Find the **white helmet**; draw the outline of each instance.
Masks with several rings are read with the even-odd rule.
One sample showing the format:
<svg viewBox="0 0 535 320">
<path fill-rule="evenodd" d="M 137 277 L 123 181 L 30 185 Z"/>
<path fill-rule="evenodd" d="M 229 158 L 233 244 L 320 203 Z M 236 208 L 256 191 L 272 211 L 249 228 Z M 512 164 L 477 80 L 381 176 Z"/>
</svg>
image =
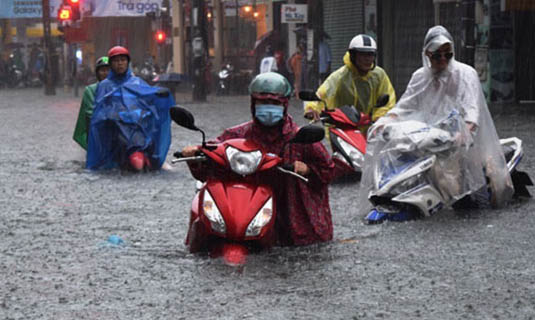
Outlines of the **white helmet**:
<svg viewBox="0 0 535 320">
<path fill-rule="evenodd" d="M 359 34 L 352 39 L 349 45 L 349 46 L 348 50 L 352 50 L 362 52 L 371 52 L 376 53 L 377 49 L 376 41 L 370 36 L 363 34 Z"/>
</svg>

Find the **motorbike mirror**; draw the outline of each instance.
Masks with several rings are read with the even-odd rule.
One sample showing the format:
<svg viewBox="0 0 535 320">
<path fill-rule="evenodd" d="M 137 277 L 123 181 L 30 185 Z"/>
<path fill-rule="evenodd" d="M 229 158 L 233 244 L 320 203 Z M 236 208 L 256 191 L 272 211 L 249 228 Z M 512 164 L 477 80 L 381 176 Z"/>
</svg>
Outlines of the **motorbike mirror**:
<svg viewBox="0 0 535 320">
<path fill-rule="evenodd" d="M 191 129 L 189 130 L 199 131 L 200 129 L 195 126 L 194 121 L 194 117 L 189 111 L 182 107 L 178 106 L 174 106 L 170 108 L 170 115 L 172 120 L 179 125 L 186 128 Z"/>
<path fill-rule="evenodd" d="M 388 94 L 383 94 L 385 95 L 381 95 L 377 100 L 376 107 L 380 107 L 384 106 L 388 103 L 390 98 Z"/>
<path fill-rule="evenodd" d="M 308 101 L 321 101 L 321 99 L 317 96 L 315 92 L 310 90 L 300 90 L 299 93 L 299 97 L 301 100 Z"/>
<path fill-rule="evenodd" d="M 312 125 L 308 125 L 299 129 L 295 136 L 288 142 L 293 143 L 302 143 L 309 144 L 321 141 L 325 137 L 325 132 L 323 128 L 318 126 Z"/>
</svg>

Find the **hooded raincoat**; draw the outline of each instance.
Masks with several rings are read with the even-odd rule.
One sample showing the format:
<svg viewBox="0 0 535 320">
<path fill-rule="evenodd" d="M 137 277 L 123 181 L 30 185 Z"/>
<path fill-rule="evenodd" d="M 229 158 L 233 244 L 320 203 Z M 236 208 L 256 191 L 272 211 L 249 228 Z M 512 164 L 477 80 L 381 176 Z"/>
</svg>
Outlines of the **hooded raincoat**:
<svg viewBox="0 0 535 320">
<path fill-rule="evenodd" d="M 428 124 L 432 129 L 452 115 L 459 114 L 462 120 L 457 131 L 459 135 L 458 140 L 460 148 L 452 155 L 438 160 L 434 169 L 436 186 L 450 204 L 486 186 L 486 177 L 490 179 L 491 197 L 491 204 L 495 207 L 503 206 L 512 196 L 514 190 L 494 124 L 487 106 L 477 73 L 473 68 L 451 58 L 445 71 L 437 72 L 431 68 L 431 62 L 425 51 L 434 52 L 445 43 L 449 43 L 454 51 L 452 37 L 443 26 L 435 26 L 429 30 L 424 41 L 422 56 L 423 66 L 414 72 L 406 90 L 396 106 L 370 128 L 362 180 L 359 199 L 365 202 L 370 191 L 374 187 L 373 174 L 379 166 L 387 163 L 393 167 L 398 167 L 400 145 L 392 145 L 397 139 L 386 141 L 382 137 L 382 128 L 393 122 L 419 121 Z M 477 130 L 470 132 L 465 122 L 475 123 Z"/>
<path fill-rule="evenodd" d="M 310 170 L 308 183 L 302 181 L 286 174 L 273 170 L 265 177 L 267 182 L 272 186 L 278 200 L 276 221 L 275 225 L 277 238 L 280 245 L 304 245 L 332 240 L 333 234 L 333 227 L 329 200 L 328 185 L 333 177 L 334 163 L 323 145 L 319 142 L 312 144 L 285 144 L 297 133 L 298 127 L 289 115 L 285 114 L 282 124 L 274 127 L 264 127 L 256 119 L 225 130 L 215 141 L 219 142 L 236 138 L 242 138 L 249 139 L 258 144 L 268 152 L 281 155 L 287 163 L 293 163 L 297 160 L 304 162 Z M 216 168 L 211 167 L 206 163 L 188 163 L 193 176 L 199 180 L 205 181 L 208 176 L 218 174 Z M 251 109 L 254 115 L 254 104 Z"/>
<path fill-rule="evenodd" d="M 124 75 L 118 75 L 111 70 L 107 78 L 98 84 L 96 95 L 95 106 L 90 125 L 87 159 L 86 165 L 88 169 L 103 169 L 116 167 L 125 162 L 129 154 L 136 151 L 143 151 L 150 160 L 152 168 L 160 168 L 165 160 L 171 142 L 170 119 L 169 111 L 175 100 L 168 93 L 167 89 L 150 86 L 138 77 L 135 77 L 129 69 Z"/>
<path fill-rule="evenodd" d="M 88 132 L 91 117 L 93 112 L 96 89 L 98 85 L 98 82 L 87 86 L 84 91 L 74 133 L 73 138 L 83 149 L 87 150 Z"/>
<path fill-rule="evenodd" d="M 382 68 L 376 66 L 365 75 L 360 75 L 357 69 L 351 61 L 349 51 L 343 57 L 344 65 L 330 75 L 318 89 L 316 93 L 325 103 L 319 102 L 309 102 L 305 104 L 304 111 L 314 110 L 320 113 L 325 107 L 330 110 L 347 105 L 352 105 L 356 107 L 357 111 L 362 112 L 371 116 L 372 121 L 375 121 L 386 113 L 395 105 L 396 99 L 395 92 L 387 74 Z M 386 105 L 378 108 L 374 108 L 379 97 L 384 94 L 388 94 L 390 99 Z M 363 128 L 364 132 L 368 128 Z"/>
</svg>

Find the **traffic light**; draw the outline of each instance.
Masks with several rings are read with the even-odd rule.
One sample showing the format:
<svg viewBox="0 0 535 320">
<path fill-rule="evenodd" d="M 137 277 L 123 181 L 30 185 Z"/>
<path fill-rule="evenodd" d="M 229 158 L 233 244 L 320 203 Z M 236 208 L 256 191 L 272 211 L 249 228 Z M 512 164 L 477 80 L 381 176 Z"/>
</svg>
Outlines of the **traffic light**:
<svg viewBox="0 0 535 320">
<path fill-rule="evenodd" d="M 165 43 L 166 37 L 166 33 L 164 31 L 158 30 L 155 35 L 156 42 L 159 44 L 161 44 Z"/>
<path fill-rule="evenodd" d="M 62 22 L 67 22 L 71 21 L 72 17 L 72 11 L 71 7 L 63 5 L 61 5 L 58 10 L 58 20 Z"/>
<path fill-rule="evenodd" d="M 73 22 L 79 20 L 80 20 L 81 16 L 80 6 L 81 0 L 64 0 L 64 4 L 70 6 L 72 14 L 72 19 L 71 19 Z"/>
</svg>

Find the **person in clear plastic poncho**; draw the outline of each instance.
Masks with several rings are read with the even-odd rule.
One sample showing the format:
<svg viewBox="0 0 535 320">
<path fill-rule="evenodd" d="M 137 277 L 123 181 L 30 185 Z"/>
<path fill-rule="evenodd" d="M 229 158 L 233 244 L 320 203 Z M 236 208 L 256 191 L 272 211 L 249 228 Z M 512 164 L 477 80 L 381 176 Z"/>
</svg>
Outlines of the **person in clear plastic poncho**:
<svg viewBox="0 0 535 320">
<path fill-rule="evenodd" d="M 367 198 L 373 187 L 373 173 L 380 164 L 384 165 L 385 161 L 394 166 L 399 159 L 399 146 L 392 145 L 393 141 L 385 141 L 382 132 L 385 126 L 402 121 L 421 121 L 432 127 L 457 112 L 463 121 L 459 121 L 460 125 L 457 131 L 456 151 L 448 157 L 439 158 L 432 172 L 437 187 L 449 206 L 465 196 L 481 190 L 486 190 L 486 175 L 490 182 L 490 197 L 487 197 L 493 207 L 501 207 L 511 198 L 514 190 L 502 151 L 494 124 L 487 106 L 477 73 L 472 67 L 455 60 L 453 39 L 443 26 L 436 26 L 429 29 L 426 35 L 422 52 L 423 66 L 414 72 L 405 92 L 394 108 L 372 126 L 368 132 L 368 143 L 359 199 L 367 203 Z"/>
</svg>

